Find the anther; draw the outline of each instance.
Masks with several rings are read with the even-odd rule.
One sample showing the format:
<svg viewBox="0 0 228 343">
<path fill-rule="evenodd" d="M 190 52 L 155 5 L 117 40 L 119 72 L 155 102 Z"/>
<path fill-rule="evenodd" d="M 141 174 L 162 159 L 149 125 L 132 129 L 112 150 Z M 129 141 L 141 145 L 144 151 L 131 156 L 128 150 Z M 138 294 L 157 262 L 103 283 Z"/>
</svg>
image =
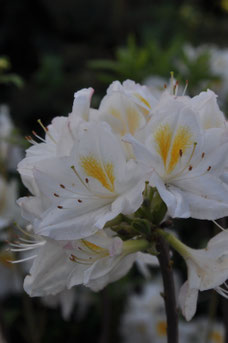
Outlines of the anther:
<svg viewBox="0 0 228 343">
<path fill-rule="evenodd" d="M 190 165 L 188 169 L 190 172 L 192 170 L 192 166 Z"/>
<path fill-rule="evenodd" d="M 63 207 L 59 205 L 60 206 L 56 206 L 58 207 L 56 208 L 63 209 Z"/>
<path fill-rule="evenodd" d="M 89 179 L 87 178 L 85 178 L 85 182 L 88 183 L 89 181 Z"/>
<path fill-rule="evenodd" d="M 76 200 L 80 203 L 82 203 L 82 200 L 80 199 Z"/>
<path fill-rule="evenodd" d="M 205 155 L 204 151 L 201 156 L 203 159 Z"/>
<path fill-rule="evenodd" d="M 65 186 L 62 184 L 60 184 L 60 187 L 64 189 L 65 189 Z"/>
<path fill-rule="evenodd" d="M 47 132 L 48 131 L 47 127 L 45 127 L 40 119 L 38 120 L 37 121 L 44 131 Z"/>
<path fill-rule="evenodd" d="M 182 95 L 184 96 L 186 92 L 188 87 L 188 83 L 189 83 L 187 79 L 186 81 L 185 84 L 186 82 L 185 87 L 183 91 L 183 94 Z"/>
<path fill-rule="evenodd" d="M 207 169 L 207 171 L 210 171 L 211 170 L 211 166 L 210 165 Z"/>
<path fill-rule="evenodd" d="M 56 197 L 58 197 L 60 196 L 56 193 L 52 194 Z"/>
<path fill-rule="evenodd" d="M 179 152 L 180 157 L 182 157 L 183 153 L 182 149 L 180 149 Z"/>
<path fill-rule="evenodd" d="M 76 262 L 76 256 L 72 254 L 71 254 L 69 259 L 74 262 Z"/>
<path fill-rule="evenodd" d="M 165 90 L 167 88 L 167 84 L 165 82 L 164 87 Z"/>
</svg>

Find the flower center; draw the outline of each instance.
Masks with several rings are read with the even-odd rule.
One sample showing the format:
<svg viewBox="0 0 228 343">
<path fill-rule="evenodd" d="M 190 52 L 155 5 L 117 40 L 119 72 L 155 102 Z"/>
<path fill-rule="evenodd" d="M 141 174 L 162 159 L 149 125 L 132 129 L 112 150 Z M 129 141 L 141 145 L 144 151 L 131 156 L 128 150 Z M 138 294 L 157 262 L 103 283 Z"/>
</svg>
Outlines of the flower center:
<svg viewBox="0 0 228 343">
<path fill-rule="evenodd" d="M 95 262 L 101 258 L 105 257 L 110 255 L 108 249 L 103 248 L 87 240 L 83 239 L 82 239 L 80 240 L 79 240 L 77 245 L 76 248 L 76 253 L 70 255 L 69 259 L 73 262 L 79 263 L 80 264 L 89 265 Z"/>
</svg>

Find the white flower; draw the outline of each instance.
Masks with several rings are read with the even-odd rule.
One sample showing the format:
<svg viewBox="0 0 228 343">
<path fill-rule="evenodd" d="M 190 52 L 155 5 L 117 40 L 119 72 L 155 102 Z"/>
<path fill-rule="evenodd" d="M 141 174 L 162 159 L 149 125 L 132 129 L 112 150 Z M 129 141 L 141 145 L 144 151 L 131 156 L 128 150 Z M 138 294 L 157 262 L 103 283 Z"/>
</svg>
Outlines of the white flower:
<svg viewBox="0 0 228 343">
<path fill-rule="evenodd" d="M 133 135 L 138 135 L 141 130 L 149 120 L 152 108 L 157 104 L 157 100 L 151 93 L 146 86 L 143 86 L 130 80 L 125 80 L 122 85 L 119 81 L 115 81 L 108 87 L 107 94 L 102 100 L 99 109 L 94 116 L 98 120 L 104 120 L 111 126 L 113 131 L 119 136 L 121 137 L 128 133 Z"/>
<path fill-rule="evenodd" d="M 220 294 L 228 298 L 228 291 L 220 286 L 228 279 L 228 230 L 224 230 L 209 241 L 205 249 L 192 249 L 184 245 L 182 252 L 180 252 L 185 259 L 188 269 L 188 279 L 182 286 L 179 297 L 179 301 L 183 315 L 185 316 L 186 320 L 191 320 L 195 313 L 197 304 L 198 292 L 211 289 L 215 289 Z"/>
<path fill-rule="evenodd" d="M 66 241 L 58 241 L 50 239 L 44 240 L 41 239 L 34 242 L 24 244 L 22 240 L 17 246 L 13 243 L 11 251 L 29 251 L 35 249 L 37 250 L 35 255 L 13 262 L 15 263 L 33 259 L 35 258 L 29 275 L 25 277 L 24 286 L 25 291 L 31 296 L 39 296 L 54 295 L 66 289 L 69 289 L 76 285 L 84 285 L 95 291 L 102 289 L 109 283 L 117 280 L 125 275 L 137 258 L 137 251 L 144 250 L 148 245 L 147 241 L 141 240 L 131 240 L 123 242 L 119 237 L 109 237 L 106 231 L 101 230 L 95 234 L 85 239 Z"/>
<path fill-rule="evenodd" d="M 37 143 L 32 137 L 28 136 L 27 139 L 32 145 L 26 152 L 26 156 L 18 165 L 18 170 L 25 186 L 34 194 L 39 194 L 39 190 L 33 176 L 33 169 L 35 164 L 58 156 L 65 156 L 69 155 L 77 135 L 77 131 L 80 124 L 89 118 L 91 96 L 93 92 L 92 88 L 77 91 L 74 96 L 74 102 L 72 112 L 68 117 L 58 117 L 54 118 L 51 124 L 46 127 L 39 121 L 41 126 L 45 132 L 45 137 L 44 139 L 37 135 L 36 131 L 33 131 L 34 137 L 42 142 Z"/>
<path fill-rule="evenodd" d="M 205 92 L 202 92 L 198 95 L 189 100 L 193 109 L 196 113 L 197 119 L 199 120 L 200 124 L 204 129 L 215 128 L 227 128 L 227 122 L 225 117 L 223 113 L 219 108 L 217 101 L 217 96 L 214 92 L 209 89 Z"/>
<path fill-rule="evenodd" d="M 153 108 L 157 103 L 157 99 L 153 94 L 148 88 L 147 86 L 136 83 L 134 81 L 130 80 L 125 80 L 122 85 L 119 81 L 114 81 L 109 87 L 107 90 L 107 97 L 119 92 L 127 96 L 131 101 L 137 105 L 139 110 L 143 113 L 146 118 L 150 113 Z"/>
<path fill-rule="evenodd" d="M 14 180 L 9 183 L 7 183 L 0 175 L 0 229 L 5 227 L 9 225 L 12 221 L 16 219 L 15 217 L 17 213 L 16 201 L 17 197 L 17 185 L 15 180 Z"/>
<path fill-rule="evenodd" d="M 144 145 L 138 142 L 132 137 L 128 135 L 125 140 L 132 144 L 136 158 L 139 164 L 143 165 L 145 170 L 151 170 L 150 184 L 158 189 L 160 195 L 167 206 L 169 214 L 173 217 L 191 217 L 201 219 L 214 219 L 226 216 L 228 213 L 228 185 L 224 182 L 221 179 L 227 165 L 228 131 L 220 128 L 215 128 L 204 130 L 199 123 L 197 115 L 189 105 L 183 100 L 179 101 L 178 98 L 167 96 L 167 100 L 164 100 L 157 106 L 151 119 L 147 126 L 146 140 Z"/>
<path fill-rule="evenodd" d="M 144 189 L 145 181 L 141 170 L 133 160 L 127 161 L 122 146 L 117 138 L 105 123 L 88 123 L 82 124 L 78 137 L 69 156 L 65 157 L 58 157 L 39 162 L 33 168 L 33 176 L 39 191 L 39 196 L 22 198 L 18 200 L 23 216 L 32 223 L 36 233 L 58 239 L 78 239 L 86 237 L 103 228 L 106 222 L 112 219 L 121 213 L 126 214 L 132 214 L 138 209 L 143 200 L 142 193 Z"/>
</svg>

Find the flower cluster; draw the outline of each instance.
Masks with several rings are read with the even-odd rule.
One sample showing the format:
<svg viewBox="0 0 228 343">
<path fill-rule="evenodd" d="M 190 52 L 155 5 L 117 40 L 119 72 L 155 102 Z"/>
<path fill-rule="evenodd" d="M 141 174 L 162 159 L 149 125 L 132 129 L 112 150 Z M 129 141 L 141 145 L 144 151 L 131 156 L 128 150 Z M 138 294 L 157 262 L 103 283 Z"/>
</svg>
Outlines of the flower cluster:
<svg viewBox="0 0 228 343">
<path fill-rule="evenodd" d="M 218 107 L 216 96 L 210 89 L 192 98 L 185 95 L 178 95 L 178 83 L 171 80 L 171 86 L 160 94 L 153 94 L 145 87 L 128 80 L 122 84 L 116 81 L 111 84 L 98 109 L 91 108 L 92 88 L 84 89 L 76 92 L 72 112 L 66 117 L 56 117 L 47 128 L 39 121 L 45 132 L 45 138 L 41 138 L 37 133 L 33 132 L 34 137 L 26 137 L 33 144 L 27 151 L 26 156 L 17 167 L 24 184 L 32 194 L 18 200 L 23 217 L 31 223 L 34 232 L 32 242 L 18 244 L 17 251 L 37 249 L 36 254 L 28 258 L 35 258 L 29 275 L 25 278 L 24 287 L 27 293 L 33 296 L 40 296 L 54 294 L 72 286 L 82 284 L 94 290 L 100 290 L 108 283 L 116 280 L 125 275 L 134 262 L 141 260 L 141 265 L 157 263 L 156 257 L 147 253 L 156 253 L 154 233 L 162 235 L 186 260 L 189 271 L 189 280 L 183 287 L 181 295 L 194 291 L 194 299 L 191 303 L 196 303 L 196 293 L 200 290 L 219 287 L 228 277 L 227 252 L 220 235 L 227 236 L 226 231 L 215 237 L 205 250 L 201 250 L 194 254 L 192 249 L 185 246 L 165 231 L 157 228 L 166 217 L 192 218 L 214 220 L 228 215 L 228 129 L 225 117 Z M 189 319 L 194 313 L 193 309 L 189 312 L 185 297 L 181 302 L 184 315 Z M 226 295 L 226 291 L 218 288 L 220 292 Z"/>
</svg>

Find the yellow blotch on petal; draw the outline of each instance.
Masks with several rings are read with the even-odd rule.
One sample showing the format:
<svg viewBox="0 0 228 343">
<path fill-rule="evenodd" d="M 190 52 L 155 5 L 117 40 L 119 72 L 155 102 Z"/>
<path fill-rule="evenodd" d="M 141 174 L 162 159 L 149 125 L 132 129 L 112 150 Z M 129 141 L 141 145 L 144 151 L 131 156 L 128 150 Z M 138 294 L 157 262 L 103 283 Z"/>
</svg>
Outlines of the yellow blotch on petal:
<svg viewBox="0 0 228 343">
<path fill-rule="evenodd" d="M 139 127 L 140 123 L 140 116 L 136 108 L 130 106 L 128 107 L 123 108 L 122 112 L 121 112 L 114 108 L 111 108 L 110 112 L 112 115 L 114 117 L 119 120 L 120 120 L 122 129 L 121 130 L 120 134 L 123 136 L 124 135 L 127 133 L 132 133 L 130 134 L 134 135 L 136 131 Z"/>
<path fill-rule="evenodd" d="M 114 185 L 115 179 L 114 172 L 114 168 L 113 164 L 109 162 L 107 163 L 102 163 L 93 156 L 91 155 L 87 155 L 89 156 L 84 156 L 80 158 L 82 168 L 83 168 L 86 175 L 94 178 L 99 181 L 102 185 L 104 187 L 109 190 L 109 191 L 114 192 Z"/>
<path fill-rule="evenodd" d="M 158 335 L 162 337 L 167 335 L 167 323 L 164 321 L 159 321 L 156 326 L 156 330 Z"/>
<path fill-rule="evenodd" d="M 175 167 L 180 158 L 193 143 L 192 139 L 192 135 L 188 127 L 180 126 L 177 130 L 176 134 L 173 140 L 170 156 L 169 164 L 167 172 L 170 173 Z"/>
<path fill-rule="evenodd" d="M 126 110 L 126 116 L 128 129 L 130 134 L 134 135 L 136 131 L 139 127 L 140 123 L 140 116 L 138 112 L 135 108 L 131 107 L 127 107 Z"/>
<path fill-rule="evenodd" d="M 121 133 L 120 131 L 121 136 L 124 136 L 127 132 L 127 126 L 125 120 L 124 122 L 123 114 L 120 112 L 115 108 L 111 108 L 110 111 L 111 115 L 117 119 L 121 122 Z"/>
<path fill-rule="evenodd" d="M 215 332 L 211 332 L 209 336 L 209 340 L 214 343 L 222 343 L 224 342 L 224 338 L 222 336 L 219 332 L 213 331 Z"/>
<path fill-rule="evenodd" d="M 135 96 L 149 109 L 151 109 L 151 107 L 149 103 L 144 97 L 137 93 L 135 93 Z M 144 110 L 143 112 L 146 117 L 149 113 L 149 110 L 145 109 Z"/>
<path fill-rule="evenodd" d="M 155 139 L 157 152 L 161 155 L 165 168 L 166 168 L 167 159 L 171 144 L 172 134 L 170 126 L 167 124 L 160 126 L 155 133 L 154 137 Z"/>
</svg>

